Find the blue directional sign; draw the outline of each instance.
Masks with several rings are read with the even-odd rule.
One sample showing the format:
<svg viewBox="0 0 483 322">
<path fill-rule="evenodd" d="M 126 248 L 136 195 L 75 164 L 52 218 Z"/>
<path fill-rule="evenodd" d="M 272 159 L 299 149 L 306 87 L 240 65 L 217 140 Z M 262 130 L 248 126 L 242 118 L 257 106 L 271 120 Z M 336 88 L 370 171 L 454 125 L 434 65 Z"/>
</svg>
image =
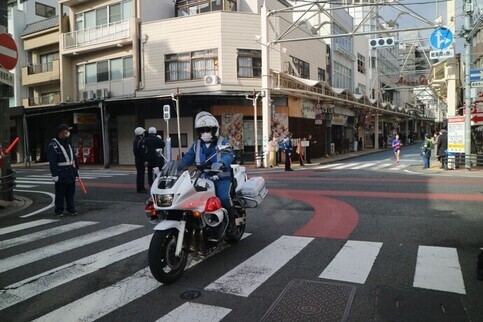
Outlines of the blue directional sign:
<svg viewBox="0 0 483 322">
<path fill-rule="evenodd" d="M 431 33 L 430 38 L 430 45 L 436 50 L 443 50 L 451 46 L 454 40 L 454 37 L 452 32 L 448 28 L 442 27 L 438 27 Z"/>
<path fill-rule="evenodd" d="M 482 80 L 483 80 L 483 70 L 470 70 L 470 81 L 472 82 L 476 82 Z"/>
</svg>

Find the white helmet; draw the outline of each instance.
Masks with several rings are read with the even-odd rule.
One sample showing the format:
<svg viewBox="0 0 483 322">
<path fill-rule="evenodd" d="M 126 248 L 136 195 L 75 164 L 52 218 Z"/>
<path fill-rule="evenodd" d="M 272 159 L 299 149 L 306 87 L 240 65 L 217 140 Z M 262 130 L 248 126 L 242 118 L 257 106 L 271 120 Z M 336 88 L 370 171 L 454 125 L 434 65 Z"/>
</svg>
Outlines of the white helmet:
<svg viewBox="0 0 483 322">
<path fill-rule="evenodd" d="M 137 136 L 142 135 L 145 131 L 145 129 L 141 127 L 137 127 L 134 131 L 134 134 Z"/>
<path fill-rule="evenodd" d="M 195 127 L 198 131 L 202 128 L 211 128 L 211 132 L 213 137 L 217 137 L 219 134 L 219 124 L 216 118 L 211 114 L 203 111 L 198 113 L 195 118 Z"/>
<path fill-rule="evenodd" d="M 148 129 L 148 133 L 152 134 L 156 134 L 157 131 L 155 127 L 151 127 Z"/>
</svg>

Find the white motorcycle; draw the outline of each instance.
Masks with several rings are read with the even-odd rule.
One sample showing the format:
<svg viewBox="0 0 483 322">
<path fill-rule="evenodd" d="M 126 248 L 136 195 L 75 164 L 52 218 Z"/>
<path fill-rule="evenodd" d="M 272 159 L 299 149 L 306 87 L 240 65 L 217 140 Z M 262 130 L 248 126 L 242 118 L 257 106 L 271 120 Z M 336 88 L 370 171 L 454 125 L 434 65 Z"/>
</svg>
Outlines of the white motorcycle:
<svg viewBox="0 0 483 322">
<path fill-rule="evenodd" d="M 148 255 L 149 266 L 153 275 L 159 282 L 167 284 L 175 282 L 183 273 L 187 264 L 188 256 L 197 257 L 206 257 L 216 249 L 218 245 L 224 242 L 233 243 L 239 241 L 245 231 L 246 221 L 246 208 L 257 207 L 263 199 L 267 193 L 263 178 L 258 177 L 248 180 L 244 166 L 232 166 L 231 177 L 232 181 L 230 195 L 234 205 L 236 229 L 229 231 L 229 220 L 228 211 L 222 207 L 220 199 L 216 196 L 214 182 L 221 171 L 217 169 L 194 170 L 191 174 L 188 170 L 178 169 L 177 161 L 171 161 L 164 166 L 153 182 L 151 189 L 151 196 L 145 207 L 145 215 L 150 223 L 157 224 L 154 228 L 155 232 L 150 243 Z"/>
</svg>

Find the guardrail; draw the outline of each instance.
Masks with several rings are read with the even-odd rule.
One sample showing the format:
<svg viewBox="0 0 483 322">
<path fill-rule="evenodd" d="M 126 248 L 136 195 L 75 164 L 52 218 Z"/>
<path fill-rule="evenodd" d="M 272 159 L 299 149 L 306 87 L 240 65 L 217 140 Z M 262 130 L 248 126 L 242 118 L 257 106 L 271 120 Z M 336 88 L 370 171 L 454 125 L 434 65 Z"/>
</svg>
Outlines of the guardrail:
<svg viewBox="0 0 483 322">
<path fill-rule="evenodd" d="M 463 153 L 448 153 L 448 154 L 449 155 L 445 156 L 446 161 L 445 164 L 446 164 L 448 169 L 453 169 L 464 168 L 466 163 L 466 155 Z M 483 166 L 483 154 L 471 154 L 468 156 L 470 161 L 471 167 L 478 166 Z"/>
<path fill-rule="evenodd" d="M 13 190 L 15 186 L 16 171 L 15 171 L 10 168 L 9 167 L 6 171 L 6 175 L 3 175 L 3 172 L 0 178 L 0 199 L 2 200 L 13 201 Z"/>
</svg>

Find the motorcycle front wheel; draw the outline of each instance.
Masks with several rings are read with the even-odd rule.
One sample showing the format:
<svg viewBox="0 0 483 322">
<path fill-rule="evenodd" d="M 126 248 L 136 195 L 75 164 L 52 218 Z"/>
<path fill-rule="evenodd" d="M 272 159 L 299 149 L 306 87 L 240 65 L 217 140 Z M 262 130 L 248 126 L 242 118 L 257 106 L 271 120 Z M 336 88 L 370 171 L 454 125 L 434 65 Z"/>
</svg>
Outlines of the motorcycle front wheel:
<svg viewBox="0 0 483 322">
<path fill-rule="evenodd" d="M 187 263 L 188 253 L 187 249 L 183 247 L 178 258 L 175 254 L 178 237 L 178 230 L 174 229 L 164 231 L 155 231 L 150 243 L 148 255 L 148 260 L 150 269 L 155 279 L 164 284 L 169 284 L 174 282 L 181 277 Z"/>
</svg>

